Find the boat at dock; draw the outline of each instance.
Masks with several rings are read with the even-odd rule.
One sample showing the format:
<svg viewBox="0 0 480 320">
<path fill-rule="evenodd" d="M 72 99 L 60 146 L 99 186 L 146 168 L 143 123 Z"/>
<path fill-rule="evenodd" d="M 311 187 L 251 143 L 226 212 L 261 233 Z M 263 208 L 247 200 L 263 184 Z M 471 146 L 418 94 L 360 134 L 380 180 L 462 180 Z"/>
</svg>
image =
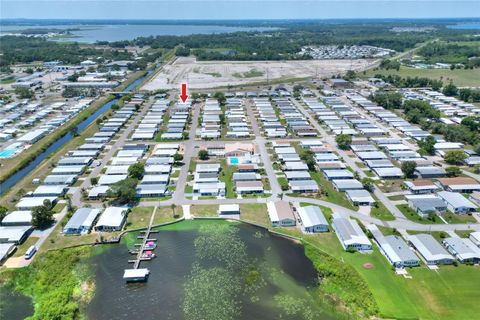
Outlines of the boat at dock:
<svg viewBox="0 0 480 320">
<path fill-rule="evenodd" d="M 156 257 L 156 255 L 151 251 L 144 251 L 140 257 L 143 260 L 150 260 Z"/>
<path fill-rule="evenodd" d="M 157 246 L 157 244 L 153 241 L 148 241 L 145 245 L 143 249 L 146 250 L 152 250 L 156 248 Z"/>
</svg>

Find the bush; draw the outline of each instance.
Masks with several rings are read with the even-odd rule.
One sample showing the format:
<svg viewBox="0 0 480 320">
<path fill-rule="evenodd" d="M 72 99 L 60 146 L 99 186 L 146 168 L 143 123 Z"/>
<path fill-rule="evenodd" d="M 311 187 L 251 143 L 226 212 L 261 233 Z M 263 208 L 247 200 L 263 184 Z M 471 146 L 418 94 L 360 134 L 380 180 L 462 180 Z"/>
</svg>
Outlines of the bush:
<svg viewBox="0 0 480 320">
<path fill-rule="evenodd" d="M 375 300 L 366 283 L 353 267 L 345 263 L 343 263 L 331 256 L 321 252 L 308 243 L 304 243 L 305 253 L 307 257 L 311 260 L 322 281 L 320 285 L 322 292 L 336 296 L 345 303 L 350 310 L 355 314 L 355 318 L 367 318 L 378 313 L 378 307 Z"/>
</svg>

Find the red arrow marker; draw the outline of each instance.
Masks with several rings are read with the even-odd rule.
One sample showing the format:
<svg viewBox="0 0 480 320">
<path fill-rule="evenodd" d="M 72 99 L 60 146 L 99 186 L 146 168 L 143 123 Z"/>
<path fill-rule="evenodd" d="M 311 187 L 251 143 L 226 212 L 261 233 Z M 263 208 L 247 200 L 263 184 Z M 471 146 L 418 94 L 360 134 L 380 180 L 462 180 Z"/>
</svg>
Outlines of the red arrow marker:
<svg viewBox="0 0 480 320">
<path fill-rule="evenodd" d="M 187 85 L 186 83 L 182 83 L 181 86 L 181 93 L 180 97 L 183 103 L 185 103 L 185 101 L 186 101 L 188 97 L 187 92 Z"/>
</svg>

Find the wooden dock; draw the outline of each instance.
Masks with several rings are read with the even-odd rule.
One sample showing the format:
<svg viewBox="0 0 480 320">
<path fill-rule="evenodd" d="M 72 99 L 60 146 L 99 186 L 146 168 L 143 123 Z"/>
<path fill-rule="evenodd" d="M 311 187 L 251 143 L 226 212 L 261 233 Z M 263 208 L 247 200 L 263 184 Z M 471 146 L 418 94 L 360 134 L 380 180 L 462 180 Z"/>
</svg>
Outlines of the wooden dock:
<svg viewBox="0 0 480 320">
<path fill-rule="evenodd" d="M 146 250 L 153 250 L 145 247 L 149 241 L 156 241 L 156 239 L 150 237 L 151 234 L 159 231 L 151 230 L 156 212 L 157 207 L 155 207 L 150 218 L 149 224 L 146 230 L 140 232 L 144 233 L 136 238 L 143 241 L 140 243 L 134 245 L 139 249 L 134 249 L 139 251 L 136 254 L 136 258 L 128 260 L 128 263 L 133 263 L 132 269 L 126 269 L 125 274 L 129 274 L 129 271 L 139 269 L 140 263 L 143 261 L 150 261 L 151 258 L 142 257 L 143 252 Z M 125 275 L 124 275 L 124 279 L 129 280 Z M 135 274 L 135 278 L 139 276 Z"/>
<path fill-rule="evenodd" d="M 142 242 L 133 267 L 134 269 L 138 269 L 139 265 L 142 260 L 141 256 L 145 250 L 146 245 L 149 240 L 149 236 L 152 232 L 151 228 L 152 228 L 153 223 L 157 208 L 158 207 L 155 207 L 151 216 L 150 219 L 148 227 L 146 231 L 143 231 L 144 233 L 143 241 Z"/>
</svg>

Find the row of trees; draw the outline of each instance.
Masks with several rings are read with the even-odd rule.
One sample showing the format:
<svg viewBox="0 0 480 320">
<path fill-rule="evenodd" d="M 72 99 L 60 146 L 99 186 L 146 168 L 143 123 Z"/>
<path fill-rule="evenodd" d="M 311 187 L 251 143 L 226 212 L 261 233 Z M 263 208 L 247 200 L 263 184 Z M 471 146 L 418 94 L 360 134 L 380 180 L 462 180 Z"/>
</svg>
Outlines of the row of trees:
<svg viewBox="0 0 480 320">
<path fill-rule="evenodd" d="M 106 60 L 132 60 L 132 55 L 127 50 L 109 49 L 98 49 L 91 47 L 80 46 L 78 43 L 60 43 L 42 38 L 25 37 L 17 36 L 3 36 L 0 48 L 0 67 L 9 66 L 18 63 L 30 63 L 36 61 L 52 61 L 57 60 L 62 61 L 67 64 L 77 64 L 91 57 L 97 57 L 98 61 L 102 62 Z"/>
<path fill-rule="evenodd" d="M 388 83 L 396 87 L 401 88 L 419 88 L 430 87 L 434 90 L 437 91 L 441 89 L 443 85 L 443 81 L 424 77 L 402 77 L 398 75 L 388 75 L 376 74 L 374 78 L 379 78 Z"/>
</svg>

